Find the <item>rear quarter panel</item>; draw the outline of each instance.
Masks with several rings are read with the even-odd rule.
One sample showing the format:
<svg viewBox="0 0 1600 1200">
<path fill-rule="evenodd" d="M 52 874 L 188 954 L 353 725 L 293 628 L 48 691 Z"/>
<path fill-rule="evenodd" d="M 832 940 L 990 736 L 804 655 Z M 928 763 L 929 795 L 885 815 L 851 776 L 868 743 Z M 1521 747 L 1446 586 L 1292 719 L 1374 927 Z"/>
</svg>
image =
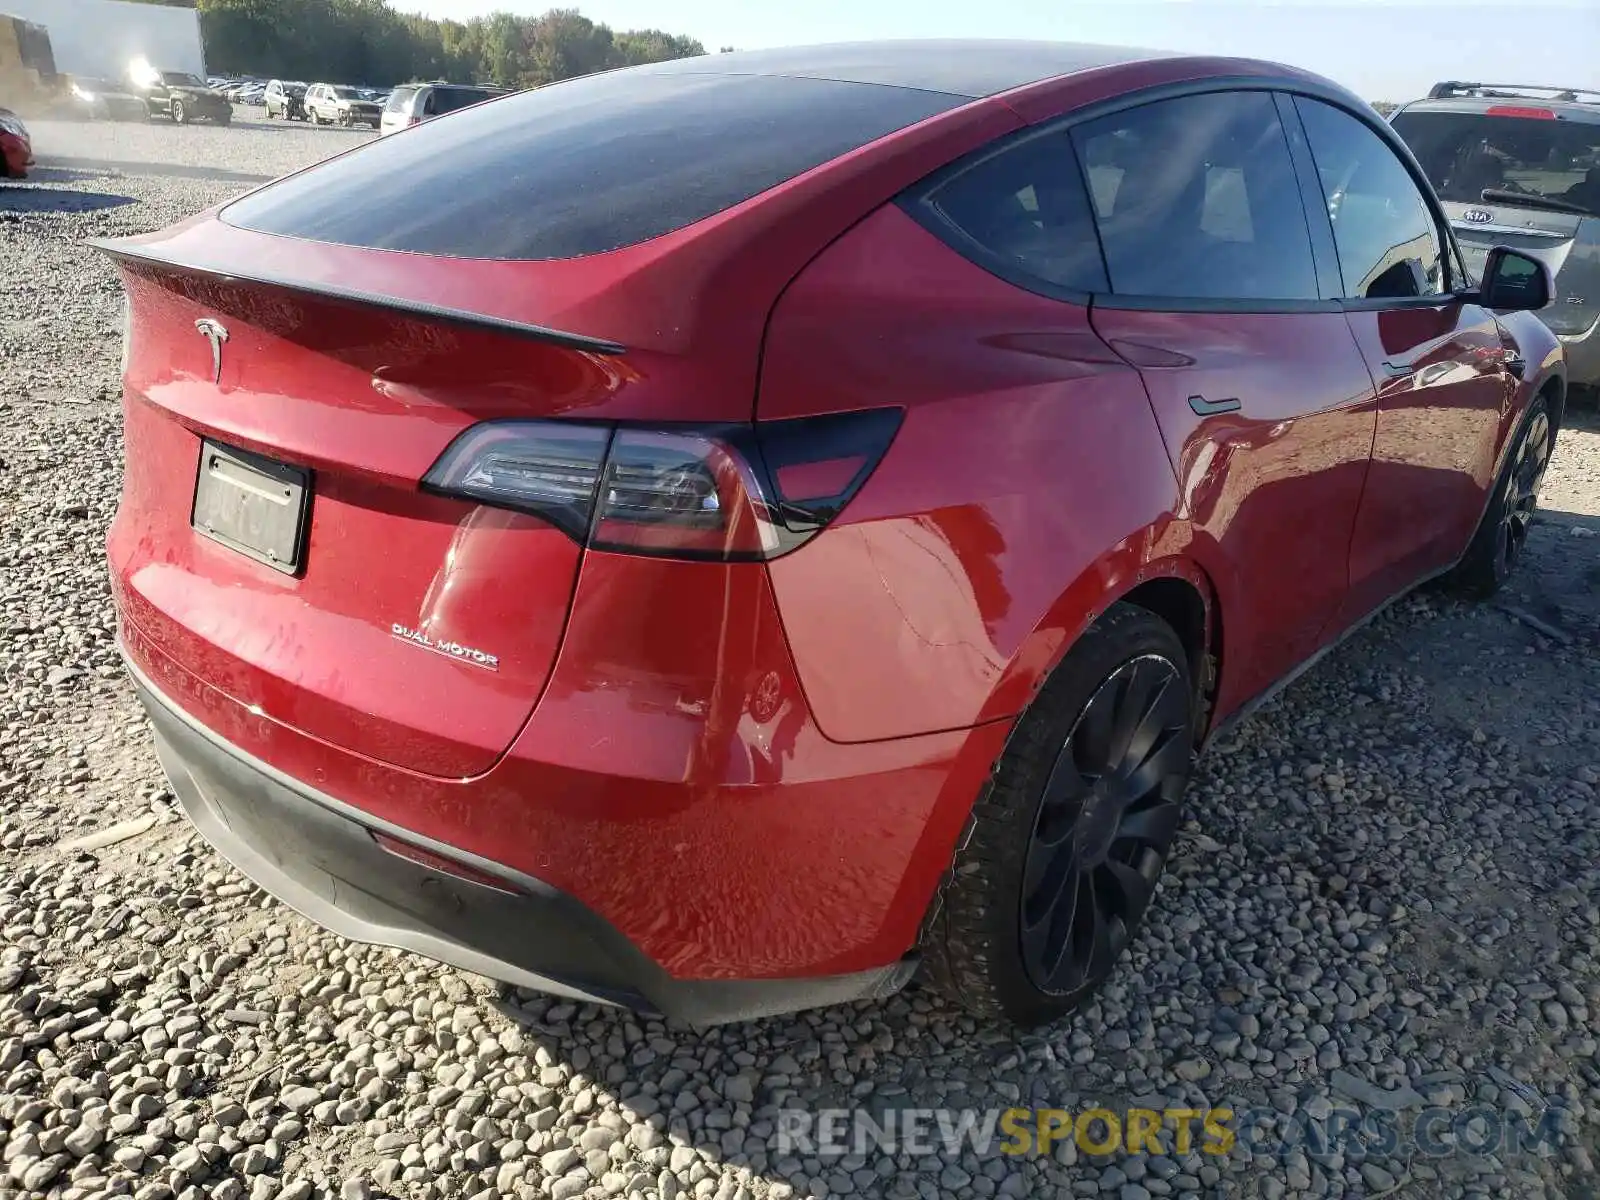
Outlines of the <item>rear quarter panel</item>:
<svg viewBox="0 0 1600 1200">
<path fill-rule="evenodd" d="M 1194 573 L 1184 554 L 1190 531 L 1174 517 L 1176 479 L 1139 375 L 1094 335 L 1085 308 L 1022 291 L 964 260 L 892 204 L 876 211 L 807 268 L 776 306 L 763 365 L 759 412 L 766 419 L 881 405 L 903 406 L 905 421 L 885 459 L 835 526 L 769 568 L 806 697 L 822 731 L 833 740 L 866 741 L 966 726 L 1017 713 L 1072 640 L 1110 601 L 1152 575 Z"/>
</svg>

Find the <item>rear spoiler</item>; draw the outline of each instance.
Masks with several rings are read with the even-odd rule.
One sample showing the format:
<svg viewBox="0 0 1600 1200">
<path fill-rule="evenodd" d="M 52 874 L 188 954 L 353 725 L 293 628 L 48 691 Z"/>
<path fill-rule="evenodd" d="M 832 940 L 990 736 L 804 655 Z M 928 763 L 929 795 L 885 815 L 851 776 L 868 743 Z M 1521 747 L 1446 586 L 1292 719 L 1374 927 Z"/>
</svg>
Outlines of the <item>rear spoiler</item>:
<svg viewBox="0 0 1600 1200">
<path fill-rule="evenodd" d="M 121 264 L 138 265 L 210 277 L 225 281 L 272 287 L 368 307 L 380 308 L 444 324 L 501 333 L 542 343 L 598 355 L 615 356 L 626 353 L 626 347 L 617 342 L 450 307 L 374 293 L 321 282 L 312 282 L 257 273 L 247 274 L 195 264 L 118 241 L 91 239 L 85 243 Z"/>
</svg>

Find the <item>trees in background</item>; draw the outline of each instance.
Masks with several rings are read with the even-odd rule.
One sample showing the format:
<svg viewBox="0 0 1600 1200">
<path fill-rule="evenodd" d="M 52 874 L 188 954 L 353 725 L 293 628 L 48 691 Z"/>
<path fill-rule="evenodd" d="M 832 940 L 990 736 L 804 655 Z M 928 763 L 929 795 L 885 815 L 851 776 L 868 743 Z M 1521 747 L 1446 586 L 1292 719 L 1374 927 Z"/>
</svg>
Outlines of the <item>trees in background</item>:
<svg viewBox="0 0 1600 1200">
<path fill-rule="evenodd" d="M 464 22 L 440 20 L 399 12 L 386 0 L 142 0 L 199 9 L 208 70 L 216 73 L 380 84 L 442 78 L 457 82 L 489 82 L 509 87 L 535 86 L 605 69 L 703 54 L 704 46 L 692 38 L 651 30 L 615 32 L 572 9 L 556 9 L 531 17 L 502 12 Z"/>
</svg>

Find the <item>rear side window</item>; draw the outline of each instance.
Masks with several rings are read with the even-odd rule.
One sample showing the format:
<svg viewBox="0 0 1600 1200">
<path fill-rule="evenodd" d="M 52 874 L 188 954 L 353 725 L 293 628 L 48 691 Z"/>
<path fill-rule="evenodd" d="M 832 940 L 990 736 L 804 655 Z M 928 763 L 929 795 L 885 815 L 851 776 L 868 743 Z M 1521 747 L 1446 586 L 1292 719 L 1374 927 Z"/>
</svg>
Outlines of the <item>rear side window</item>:
<svg viewBox="0 0 1600 1200">
<path fill-rule="evenodd" d="M 975 163 L 934 188 L 923 202 L 966 241 L 972 256 L 1004 277 L 1018 273 L 1077 292 L 1104 292 L 1107 285 L 1088 200 L 1069 137 L 1064 131 L 1029 137 Z"/>
<path fill-rule="evenodd" d="M 1435 221 L 1418 185 L 1399 158 L 1376 132 L 1351 115 L 1319 101 L 1299 97 L 1296 102 L 1328 207 L 1347 298 L 1390 299 L 1438 295 L 1445 290 L 1443 247 Z"/>
<path fill-rule="evenodd" d="M 224 221 L 264 232 L 334 243 L 460 257 L 522 260 L 579 257 L 633 245 L 704 219 L 875 139 L 964 102 L 948 94 L 819 79 L 661 72 L 644 69 L 589 76 L 510 96 L 375 142 L 246 196 L 223 210 Z"/>
<path fill-rule="evenodd" d="M 1112 292 L 1127 296 L 1240 300 L 1316 300 L 1318 292 L 1309 232 L 1287 141 L 1272 96 L 1266 92 L 1207 93 L 1147 104 L 1079 125 L 1073 129 L 1102 243 Z"/>
<path fill-rule="evenodd" d="M 430 115 L 452 112 L 493 98 L 500 93 L 480 89 L 462 88 L 441 88 L 435 87 L 429 96 L 428 111 Z"/>
</svg>

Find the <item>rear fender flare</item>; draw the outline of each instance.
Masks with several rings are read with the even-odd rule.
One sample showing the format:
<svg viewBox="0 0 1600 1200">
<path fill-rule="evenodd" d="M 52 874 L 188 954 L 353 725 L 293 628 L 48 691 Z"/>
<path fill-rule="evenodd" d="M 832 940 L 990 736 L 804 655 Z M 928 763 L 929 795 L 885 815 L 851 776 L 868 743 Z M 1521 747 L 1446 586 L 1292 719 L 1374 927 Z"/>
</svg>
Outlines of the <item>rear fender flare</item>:
<svg viewBox="0 0 1600 1200">
<path fill-rule="evenodd" d="M 1186 526 L 1169 525 L 1165 531 L 1148 530 L 1126 539 L 1091 564 L 1055 600 L 1013 656 L 990 695 L 981 718 L 982 722 L 1018 716 L 1086 630 L 1111 607 L 1151 583 L 1172 579 L 1193 588 L 1203 608 L 1203 639 L 1201 659 L 1193 664 L 1197 680 L 1205 687 L 1209 711 L 1222 683 L 1224 614 L 1234 578 L 1219 548 L 1193 536 Z M 1175 540 L 1182 548 L 1170 548 Z"/>
</svg>

